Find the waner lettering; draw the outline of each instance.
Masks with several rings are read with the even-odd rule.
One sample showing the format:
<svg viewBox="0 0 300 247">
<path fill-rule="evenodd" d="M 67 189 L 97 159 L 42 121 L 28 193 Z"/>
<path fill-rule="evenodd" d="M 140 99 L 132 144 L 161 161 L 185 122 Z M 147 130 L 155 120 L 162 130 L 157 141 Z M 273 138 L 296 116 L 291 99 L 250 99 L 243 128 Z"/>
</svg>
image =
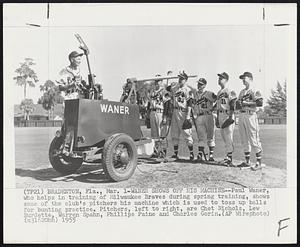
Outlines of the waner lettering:
<svg viewBox="0 0 300 247">
<path fill-rule="evenodd" d="M 100 108 L 101 112 L 109 113 L 122 114 L 128 114 L 129 116 L 129 108 L 128 106 L 118 105 L 104 104 L 100 104 Z"/>
</svg>

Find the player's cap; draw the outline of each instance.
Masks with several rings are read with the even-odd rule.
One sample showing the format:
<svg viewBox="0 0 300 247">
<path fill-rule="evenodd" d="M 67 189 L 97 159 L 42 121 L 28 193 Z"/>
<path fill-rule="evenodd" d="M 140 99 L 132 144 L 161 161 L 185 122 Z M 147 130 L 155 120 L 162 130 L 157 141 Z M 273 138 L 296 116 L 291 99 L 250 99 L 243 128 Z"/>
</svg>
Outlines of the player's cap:
<svg viewBox="0 0 300 247">
<path fill-rule="evenodd" d="M 244 72 L 243 74 L 238 77 L 241 79 L 245 78 L 243 77 L 248 77 L 252 79 L 253 79 L 253 77 L 252 73 L 248 72 Z"/>
<path fill-rule="evenodd" d="M 207 80 L 206 82 L 205 78 L 198 78 L 200 79 L 196 82 L 201 85 L 206 85 L 207 84 Z"/>
<path fill-rule="evenodd" d="M 184 71 L 178 75 L 179 79 L 182 79 L 187 80 L 188 78 L 188 76 Z"/>
<path fill-rule="evenodd" d="M 157 77 L 158 77 L 157 81 L 156 79 L 155 82 L 159 82 L 163 80 L 159 79 L 159 77 L 162 77 L 160 76 L 162 75 L 158 74 L 154 76 Z"/>
<path fill-rule="evenodd" d="M 83 54 L 84 53 L 79 53 L 76 51 L 72 51 L 69 55 L 69 59 L 79 57 L 77 56 L 82 56 Z"/>
<path fill-rule="evenodd" d="M 167 75 L 173 73 L 173 71 L 169 70 L 167 73 Z"/>
<path fill-rule="evenodd" d="M 223 78 L 227 80 L 229 79 L 229 75 L 225 72 L 221 72 L 223 73 L 217 74 L 218 76 Z"/>
</svg>

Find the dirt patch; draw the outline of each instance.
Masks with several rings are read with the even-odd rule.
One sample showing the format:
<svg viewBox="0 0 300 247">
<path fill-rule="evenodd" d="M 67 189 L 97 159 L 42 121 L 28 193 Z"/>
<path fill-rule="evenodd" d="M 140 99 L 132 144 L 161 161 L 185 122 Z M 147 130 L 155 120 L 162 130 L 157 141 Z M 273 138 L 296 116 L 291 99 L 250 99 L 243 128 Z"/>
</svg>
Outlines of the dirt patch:
<svg viewBox="0 0 300 247">
<path fill-rule="evenodd" d="M 245 170 L 240 170 L 239 168 L 208 164 L 191 163 L 189 160 L 183 160 L 176 162 L 161 163 L 149 160 L 147 161 L 140 161 L 134 174 L 129 180 L 116 183 L 111 183 L 104 174 L 100 164 L 98 165 L 85 165 L 75 174 L 67 176 L 62 176 L 51 168 L 31 170 L 16 169 L 17 187 L 35 186 L 50 187 L 104 187 L 134 187 L 141 188 L 194 187 L 232 187 L 236 188 L 241 187 L 254 187 L 277 188 L 286 187 L 286 170 L 267 166 L 261 170 L 253 171 L 249 169 Z M 234 162 L 238 164 L 239 160 Z"/>
</svg>

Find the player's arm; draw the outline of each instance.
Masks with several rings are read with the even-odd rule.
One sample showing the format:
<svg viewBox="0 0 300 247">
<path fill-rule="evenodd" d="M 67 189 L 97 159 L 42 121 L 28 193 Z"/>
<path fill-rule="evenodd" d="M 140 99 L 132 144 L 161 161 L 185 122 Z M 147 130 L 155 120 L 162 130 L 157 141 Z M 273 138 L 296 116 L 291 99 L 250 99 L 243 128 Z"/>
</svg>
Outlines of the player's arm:
<svg viewBox="0 0 300 247">
<path fill-rule="evenodd" d="M 188 119 L 188 121 L 191 117 L 191 113 L 193 105 L 193 96 L 192 91 L 190 91 L 188 92 L 187 105 L 187 112 L 186 119 Z"/>
<path fill-rule="evenodd" d="M 263 99 L 261 94 L 260 91 L 257 91 L 254 96 L 256 105 L 256 107 L 262 107 L 263 105 Z"/>
<path fill-rule="evenodd" d="M 236 95 L 235 91 L 231 91 L 229 97 L 229 117 L 232 118 L 233 118 L 233 114 L 235 109 L 235 104 L 237 99 L 237 95 Z"/>
</svg>

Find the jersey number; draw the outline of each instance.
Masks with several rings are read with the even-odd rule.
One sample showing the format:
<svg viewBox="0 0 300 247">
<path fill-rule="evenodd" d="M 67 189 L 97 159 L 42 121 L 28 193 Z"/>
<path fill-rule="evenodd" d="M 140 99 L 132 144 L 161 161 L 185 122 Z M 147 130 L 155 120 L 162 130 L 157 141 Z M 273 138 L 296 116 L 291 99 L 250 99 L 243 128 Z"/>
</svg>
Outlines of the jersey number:
<svg viewBox="0 0 300 247">
<path fill-rule="evenodd" d="M 221 100 L 221 104 L 226 104 L 226 101 L 223 97 Z"/>
</svg>

